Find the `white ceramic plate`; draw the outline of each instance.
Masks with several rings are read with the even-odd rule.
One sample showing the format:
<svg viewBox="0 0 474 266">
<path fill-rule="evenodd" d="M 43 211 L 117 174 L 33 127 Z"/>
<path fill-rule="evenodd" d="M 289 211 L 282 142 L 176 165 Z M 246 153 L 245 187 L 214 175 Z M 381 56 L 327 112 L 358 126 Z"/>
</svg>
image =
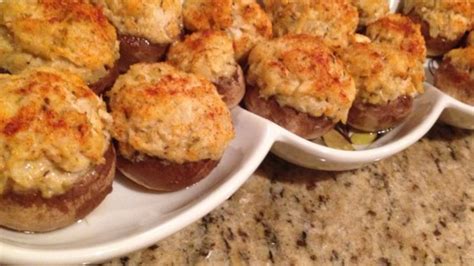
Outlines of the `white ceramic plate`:
<svg viewBox="0 0 474 266">
<path fill-rule="evenodd" d="M 0 263 L 88 263 L 104 261 L 148 246 L 174 233 L 205 215 L 232 195 L 250 176 L 270 150 L 279 156 L 289 161 L 306 167 L 330 170 L 342 170 L 353 169 L 388 157 L 406 148 L 421 138 L 439 118 L 449 124 L 463 128 L 474 129 L 474 107 L 462 103 L 442 93 L 426 82 L 426 93 L 416 99 L 413 112 L 405 122 L 375 142 L 364 150 L 356 151 L 343 151 L 330 148 L 305 140 L 280 127 L 241 108 L 236 108 L 232 113 L 236 129 L 236 138 L 231 144 L 217 168 L 206 178 L 190 188 L 175 193 L 154 193 L 142 190 L 119 175 L 114 183 L 114 190 L 101 205 L 82 221 L 64 229 L 49 233 L 39 234 L 26 234 L 0 229 Z M 396 9 L 396 0 L 391 6 Z"/>
<path fill-rule="evenodd" d="M 230 197 L 247 179 L 257 167 L 269 151 L 274 139 L 265 120 L 257 118 L 242 109 L 233 110 L 233 117 L 237 135 L 236 139 L 232 142 L 218 166 L 210 175 L 197 184 L 187 189 L 172 193 L 155 193 L 143 190 L 123 177 L 119 175 L 113 186 L 113 192 L 105 199 L 103 203 L 82 221 L 64 229 L 48 233 L 36 234 L 25 234 L 0 228 L 0 262 L 7 263 L 62 263 L 85 263 L 98 262 L 130 252 L 151 245 L 157 241 L 179 230 L 202 217 Z"/>
</svg>

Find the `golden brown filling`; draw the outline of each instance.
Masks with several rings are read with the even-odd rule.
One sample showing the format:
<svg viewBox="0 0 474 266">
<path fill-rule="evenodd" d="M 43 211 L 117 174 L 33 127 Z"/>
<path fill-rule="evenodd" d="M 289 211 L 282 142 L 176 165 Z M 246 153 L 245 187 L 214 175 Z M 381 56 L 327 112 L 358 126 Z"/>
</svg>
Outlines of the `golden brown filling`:
<svg viewBox="0 0 474 266">
<path fill-rule="evenodd" d="M 182 29 L 182 7 L 180 0 L 128 0 L 124 1 L 106 0 L 92 0 L 92 2 L 104 8 L 104 13 L 117 28 L 121 35 L 130 35 L 144 38 L 155 44 L 166 44 L 177 40 L 181 33 Z"/>
<path fill-rule="evenodd" d="M 158 63 L 154 64 L 133 64 L 128 72 L 119 78 L 109 93 L 111 110 L 114 121 L 112 134 L 120 143 L 120 151 L 123 156 L 130 159 L 136 156 L 136 152 L 142 153 L 148 156 L 156 157 L 178 163 L 198 161 L 206 159 L 219 160 L 230 141 L 234 136 L 233 127 L 229 110 L 218 94 L 216 88 L 208 81 L 201 77 L 180 71 L 166 63 Z"/>
<path fill-rule="evenodd" d="M 100 9 L 81 1 L 44 0 L 40 1 L 24 1 L 6 0 L 0 2 L 0 67 L 5 69 L 12 73 L 18 73 L 25 69 L 43 66 L 47 66 L 70 71 L 80 76 L 89 84 L 95 83 L 108 74 L 108 70 L 112 68 L 119 55 L 119 48 L 115 30 L 102 13 Z"/>
<path fill-rule="evenodd" d="M 473 27 L 474 19 L 474 2 L 471 0 L 405 0 L 403 13 L 408 14 L 412 12 L 419 16 L 423 20 L 429 24 L 429 33 L 431 37 L 435 38 L 439 37 L 448 39 L 449 40 L 455 40 L 461 36 L 467 31 Z"/>
<path fill-rule="evenodd" d="M 35 190 L 39 190 L 44 197 L 50 197 L 64 192 L 80 176 L 96 165 L 104 162 L 103 155 L 109 146 L 110 137 L 107 129 L 110 123 L 110 116 L 106 113 L 105 105 L 84 83 L 78 76 L 43 68 L 24 72 L 18 75 L 0 74 L 0 141 L 0 192 L 10 188 L 17 192 L 25 192 Z"/>
<path fill-rule="evenodd" d="M 326 116 L 336 122 L 346 120 L 348 112 L 356 93 L 353 79 L 346 71 L 343 65 L 332 53 L 320 38 L 313 36 L 300 34 L 302 35 L 289 35 L 269 41 L 259 43 L 252 51 L 249 57 L 249 66 L 247 80 L 249 84 L 259 88 L 261 97 L 268 98 L 274 96 L 278 103 L 283 106 L 288 106 L 315 117 Z"/>
</svg>

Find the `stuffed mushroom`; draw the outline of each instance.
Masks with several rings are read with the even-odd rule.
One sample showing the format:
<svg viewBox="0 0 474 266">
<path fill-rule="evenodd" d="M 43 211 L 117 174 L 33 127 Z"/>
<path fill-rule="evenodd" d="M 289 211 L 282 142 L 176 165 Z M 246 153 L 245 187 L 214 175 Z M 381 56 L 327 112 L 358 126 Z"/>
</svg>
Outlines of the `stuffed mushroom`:
<svg viewBox="0 0 474 266">
<path fill-rule="evenodd" d="M 320 38 L 313 36 L 300 34 L 302 35 L 288 35 L 268 41 L 259 43 L 251 52 L 249 58 L 249 66 L 247 76 L 248 87 L 244 100 L 246 107 L 251 111 L 276 123 L 302 137 L 309 139 L 314 139 L 326 133 L 338 122 L 345 122 L 356 93 L 353 79 L 346 71 L 342 64 Z"/>
<path fill-rule="evenodd" d="M 426 47 L 420 26 L 407 17 L 399 14 L 390 14 L 368 25 L 366 31 L 367 36 L 375 43 L 384 43 L 392 46 L 396 49 L 406 52 L 411 56 L 420 60 L 420 62 L 424 62 L 426 58 Z"/>
<path fill-rule="evenodd" d="M 434 85 L 449 95 L 467 104 L 474 105 L 474 46 L 467 46 L 469 47 L 456 49 L 452 50 L 445 55 L 434 75 Z"/>
<path fill-rule="evenodd" d="M 421 25 L 421 30 L 426 42 L 429 56 L 439 56 L 454 48 L 460 43 L 466 32 L 471 30 L 474 25 L 474 2 L 471 0 L 439 0 L 435 1 L 431 0 L 405 0 L 404 5 L 403 12 L 411 18 L 415 22 Z"/>
<path fill-rule="evenodd" d="M 0 1 L 0 68 L 14 74 L 18 73 L 26 69 L 44 66 L 70 71 L 84 79 L 95 92 L 100 93 L 112 85 L 118 73 L 116 63 L 119 57 L 119 47 L 115 30 L 103 14 L 100 9 L 83 1 L 44 0 L 40 1 L 10 0 Z"/>
<path fill-rule="evenodd" d="M 371 23 L 381 18 L 389 13 L 389 0 L 351 0 L 351 3 L 357 8 L 359 16 L 359 26 L 366 26 Z"/>
<path fill-rule="evenodd" d="M 339 56 L 346 66 L 348 71 L 355 80 L 357 91 L 357 96 L 349 112 L 348 120 L 348 124 L 352 127 L 359 130 L 370 132 L 377 132 L 392 128 L 402 122 L 411 112 L 414 97 L 423 92 L 424 71 L 421 62 L 416 58 L 405 52 L 386 44 L 376 43 L 360 43 L 354 42 L 344 50 L 339 51 Z"/>
<path fill-rule="evenodd" d="M 105 103 L 76 75 L 49 68 L 27 69 L 19 74 L 0 74 L 0 110 L 0 173 L 0 225 L 14 230 L 36 232 L 45 232 L 65 227 L 84 217 L 100 204 L 107 194 L 111 192 L 115 169 L 115 153 L 110 141 L 109 129 L 111 125 L 111 117 L 106 111 Z"/>
<path fill-rule="evenodd" d="M 212 84 L 204 78 L 183 72 L 166 63 L 139 63 L 131 66 L 128 72 L 120 76 L 109 94 L 110 100 L 110 107 L 114 122 L 112 133 L 117 142 L 119 154 L 117 164 L 119 170 L 126 176 L 137 183 L 149 189 L 161 191 L 172 191 L 182 189 L 195 183 L 205 177 L 215 168 L 234 135 L 234 131 L 229 110 Z"/>
<path fill-rule="evenodd" d="M 249 52 L 258 42 L 272 37 L 272 26 L 270 20 L 258 3 L 254 0 L 185 0 L 183 6 L 183 16 L 185 28 L 190 31 L 223 30 L 232 38 L 235 51 L 235 59 L 240 62 L 245 62 Z"/>
<path fill-rule="evenodd" d="M 169 45 L 173 42 L 178 40 L 182 34 L 182 5 L 180 0 L 129 0 L 125 1 L 105 0 L 93 0 L 91 1 L 102 8 L 105 14 L 117 29 L 120 42 L 120 60 L 119 64 L 120 72 L 123 73 L 127 71 L 130 65 L 140 62 L 156 62 L 161 60 L 164 56 Z"/>
<path fill-rule="evenodd" d="M 288 34 L 309 34 L 323 38 L 327 45 L 331 47 L 342 47 L 347 45 L 351 37 L 356 31 L 359 21 L 357 9 L 347 0 L 323 1 L 314 1 L 304 0 L 302 1 L 264 0 L 265 9 L 272 17 L 274 36 L 279 37 Z"/>
<path fill-rule="evenodd" d="M 241 68 L 235 59 L 232 40 L 225 32 L 208 30 L 208 31 L 194 33 L 188 36 L 181 42 L 177 42 L 172 45 L 167 55 L 167 61 L 171 64 L 183 71 L 201 75 L 213 83 L 226 104 L 231 108 L 237 106 L 242 99 L 245 92 L 245 83 L 243 73 Z"/>
</svg>

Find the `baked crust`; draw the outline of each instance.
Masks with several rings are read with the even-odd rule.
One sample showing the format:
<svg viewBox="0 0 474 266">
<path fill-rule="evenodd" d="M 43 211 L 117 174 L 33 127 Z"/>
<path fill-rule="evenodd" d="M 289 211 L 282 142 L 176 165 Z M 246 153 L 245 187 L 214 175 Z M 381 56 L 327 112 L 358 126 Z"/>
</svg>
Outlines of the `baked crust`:
<svg viewBox="0 0 474 266">
<path fill-rule="evenodd" d="M 181 70 L 190 73 L 198 74 L 204 77 L 213 83 L 216 87 L 220 95 L 222 95 L 225 103 L 231 108 L 237 105 L 242 98 L 245 92 L 245 84 L 242 70 L 236 61 L 234 51 L 232 39 L 224 32 L 208 30 L 209 31 L 197 32 L 188 36 L 181 42 L 177 42 L 172 45 L 167 55 L 167 62 Z"/>
<path fill-rule="evenodd" d="M 119 48 L 115 29 L 108 21 L 100 9 L 90 4 L 86 1 L 64 1 L 60 0 L 20 1 L 9 0 L 0 2 L 0 67 L 6 69 L 11 73 L 18 73 L 26 69 L 45 66 L 69 71 L 78 75 L 89 84 L 93 84 L 108 74 L 108 70 L 112 69 L 119 56 Z"/>
<path fill-rule="evenodd" d="M 127 73 L 120 76 L 109 94 L 110 98 L 110 106 L 114 122 L 112 134 L 119 142 L 120 152 L 123 156 L 130 159 L 137 152 L 153 157 L 157 157 L 177 163 L 198 161 L 207 159 L 218 160 L 234 136 L 234 132 L 230 112 L 213 85 L 203 77 L 183 72 L 166 63 L 144 64 L 134 64 Z"/>
<path fill-rule="evenodd" d="M 458 45 L 465 34 L 458 35 L 455 39 L 450 39 L 446 38 L 441 35 L 434 37 L 430 35 L 430 27 L 428 23 L 415 13 L 412 12 L 407 15 L 410 19 L 421 26 L 421 32 L 424 37 L 426 45 L 427 51 L 427 55 L 431 57 L 441 56 Z"/>
<path fill-rule="evenodd" d="M 347 0 L 318 1 L 304 0 L 264 0 L 266 12 L 271 14 L 272 18 L 274 35 L 280 37 L 289 34 L 309 34 L 323 38 L 327 45 L 331 47 L 343 47 L 347 45 L 349 39 L 355 32 L 357 28 L 359 20 L 357 9 Z"/>
<path fill-rule="evenodd" d="M 73 74 L 49 68 L 41 68 L 24 71 L 17 75 L 0 74 L 0 104 L 2 112 L 0 112 L 0 165 L 1 174 L 0 183 L 0 194 L 6 189 L 5 183 L 9 179 L 15 193 L 36 189 L 40 190 L 44 197 L 60 194 L 74 182 L 76 177 L 104 160 L 103 155 L 109 146 L 110 136 L 108 130 L 111 125 L 111 116 L 107 113 L 105 103 L 96 95 L 87 86 L 81 78 Z"/>
<path fill-rule="evenodd" d="M 125 1 L 105 0 L 93 0 L 91 1 L 102 8 L 104 13 L 114 25 L 120 35 L 128 35 L 143 38 L 154 44 L 169 44 L 176 40 L 180 37 L 182 30 L 182 0 L 129 0 Z"/>
<path fill-rule="evenodd" d="M 368 25 L 366 29 L 366 34 L 373 42 L 389 44 L 395 48 L 406 52 L 420 60 L 420 62 L 424 62 L 426 57 L 426 47 L 424 38 L 422 34 L 420 25 L 415 23 L 408 17 L 398 14 L 390 14 Z"/>
<path fill-rule="evenodd" d="M 112 190 L 112 183 L 115 173 L 115 151 L 111 144 L 104 156 L 106 161 L 102 164 L 98 165 L 79 179 L 68 191 L 63 194 L 54 196 L 50 198 L 43 198 L 40 192 L 31 192 L 22 194 L 9 191 L 0 195 L 0 225 L 17 231 L 40 232 L 45 232 L 55 230 L 70 225 L 83 218 L 96 208 Z"/>
<path fill-rule="evenodd" d="M 354 81 L 341 62 L 324 43 L 321 38 L 309 35 L 301 34 L 297 35 L 288 35 L 272 40 L 261 42 L 252 50 L 248 60 L 247 83 L 251 86 L 258 87 L 260 97 L 267 98 L 274 96 L 280 105 L 291 107 L 301 112 L 305 112 L 314 117 L 326 116 L 336 122 L 341 121 L 345 123 L 348 111 L 356 94 Z"/>
<path fill-rule="evenodd" d="M 345 49 L 338 51 L 338 56 L 344 63 L 348 72 L 352 75 L 356 83 L 357 93 L 356 99 L 368 103 L 375 105 L 382 105 L 394 100 L 399 97 L 406 95 L 413 97 L 424 92 L 423 82 L 424 78 L 424 71 L 423 66 L 419 59 L 408 54 L 395 47 L 385 43 L 353 43 Z"/>
<path fill-rule="evenodd" d="M 471 30 L 474 26 L 474 3 L 470 0 L 435 0 L 405 0 L 403 8 L 403 12 L 409 16 L 413 21 L 421 25 L 421 30 L 426 42 L 429 56 L 438 56 L 443 54 L 457 46 L 467 31 Z"/>
<path fill-rule="evenodd" d="M 365 26 L 381 18 L 389 13 L 389 1 L 385 0 L 351 0 L 351 3 L 357 8 L 359 16 L 359 26 Z"/>
<path fill-rule="evenodd" d="M 272 24 L 270 19 L 258 3 L 254 0 L 188 0 L 184 2 L 183 10 L 185 27 L 191 31 L 219 30 L 223 30 L 232 38 L 235 51 L 235 59 L 244 64 L 251 49 L 259 42 L 272 37 Z"/>
</svg>

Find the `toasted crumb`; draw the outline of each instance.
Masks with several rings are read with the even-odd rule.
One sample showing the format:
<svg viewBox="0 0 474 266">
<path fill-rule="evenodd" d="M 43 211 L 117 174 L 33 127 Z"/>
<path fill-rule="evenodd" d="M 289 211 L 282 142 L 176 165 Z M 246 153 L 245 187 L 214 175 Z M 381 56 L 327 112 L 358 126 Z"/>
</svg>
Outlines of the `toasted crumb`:
<svg viewBox="0 0 474 266">
<path fill-rule="evenodd" d="M 180 71 L 166 63 L 142 64 L 132 65 L 127 73 L 119 77 L 109 94 L 110 98 L 110 106 L 114 122 L 112 134 L 118 140 L 121 154 L 127 158 L 132 159 L 139 153 L 156 157 L 178 163 L 199 161 L 207 159 L 219 160 L 227 146 L 234 136 L 234 132 L 230 112 L 212 84 L 202 77 Z"/>
<path fill-rule="evenodd" d="M 289 106 L 301 112 L 305 112 L 315 117 L 325 116 L 335 121 L 346 121 L 348 112 L 356 93 L 354 82 L 341 63 L 333 54 L 320 38 L 313 36 L 312 35 L 289 35 L 268 41 L 259 43 L 252 51 L 249 57 L 249 66 L 247 78 L 248 83 L 259 88 L 261 97 L 268 98 L 274 96 L 280 105 Z"/>
</svg>

